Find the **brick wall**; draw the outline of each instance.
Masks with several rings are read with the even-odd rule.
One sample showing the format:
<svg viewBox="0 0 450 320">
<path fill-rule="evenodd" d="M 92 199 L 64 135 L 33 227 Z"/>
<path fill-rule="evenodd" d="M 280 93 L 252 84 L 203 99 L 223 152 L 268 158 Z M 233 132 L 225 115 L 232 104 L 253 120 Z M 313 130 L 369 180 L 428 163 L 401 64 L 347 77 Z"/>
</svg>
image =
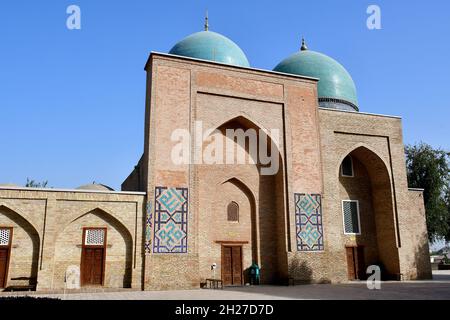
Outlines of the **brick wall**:
<svg viewBox="0 0 450 320">
<path fill-rule="evenodd" d="M 64 274 L 69 265 L 80 265 L 83 227 L 106 227 L 108 231 L 104 285 L 108 287 L 117 288 L 128 287 L 141 288 L 143 264 L 141 253 L 142 247 L 144 200 L 144 194 L 68 191 L 0 188 L 0 226 L 13 226 L 13 242 L 11 252 L 11 258 L 7 286 L 16 284 L 11 278 L 28 276 L 38 276 L 38 290 L 60 289 L 64 287 Z"/>
</svg>

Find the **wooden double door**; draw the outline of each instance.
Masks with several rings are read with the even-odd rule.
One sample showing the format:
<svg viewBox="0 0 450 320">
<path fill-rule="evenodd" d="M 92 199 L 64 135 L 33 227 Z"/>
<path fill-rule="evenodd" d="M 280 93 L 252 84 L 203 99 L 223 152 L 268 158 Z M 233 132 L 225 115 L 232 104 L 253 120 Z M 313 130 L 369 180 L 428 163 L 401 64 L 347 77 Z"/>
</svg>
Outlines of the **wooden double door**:
<svg viewBox="0 0 450 320">
<path fill-rule="evenodd" d="M 221 264 L 223 285 L 231 286 L 232 285 L 243 285 L 243 278 L 242 255 L 242 246 L 230 246 L 222 245 L 222 262 Z"/>
<path fill-rule="evenodd" d="M 81 272 L 81 285 L 86 286 L 90 286 L 103 285 L 104 263 L 105 252 L 105 248 L 94 248 L 84 247 L 82 255 Z"/>
<path fill-rule="evenodd" d="M 348 280 L 362 280 L 366 279 L 366 269 L 364 255 L 364 248 L 361 246 L 346 246 L 346 251 L 348 271 Z"/>
<path fill-rule="evenodd" d="M 0 246 L 0 288 L 4 288 L 6 285 L 7 275 L 8 271 L 9 257 L 9 248 L 1 248 Z"/>
</svg>

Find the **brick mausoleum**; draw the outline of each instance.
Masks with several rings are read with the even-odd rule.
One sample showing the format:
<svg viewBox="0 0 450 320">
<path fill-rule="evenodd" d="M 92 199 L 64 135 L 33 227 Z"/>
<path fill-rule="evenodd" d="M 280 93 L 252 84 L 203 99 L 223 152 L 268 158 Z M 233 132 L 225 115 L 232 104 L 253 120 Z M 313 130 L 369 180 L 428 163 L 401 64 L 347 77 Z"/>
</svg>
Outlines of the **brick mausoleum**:
<svg viewBox="0 0 450 320">
<path fill-rule="evenodd" d="M 0 288 L 37 284 L 37 290 L 63 289 L 67 267 L 80 271 L 81 286 L 102 286 L 106 288 L 138 288 L 146 290 L 197 288 L 209 278 L 222 279 L 225 285 L 241 285 L 249 282 L 249 267 L 255 262 L 261 269 L 261 284 L 279 284 L 311 282 L 340 282 L 365 278 L 368 265 L 380 265 L 383 278 L 404 280 L 431 278 L 422 190 L 409 189 L 407 184 L 401 119 L 397 117 L 359 112 L 355 86 L 351 77 L 344 67 L 328 56 L 309 50 L 304 42 L 300 50 L 278 64 L 273 71 L 252 68 L 242 50 L 228 38 L 208 30 L 207 25 L 204 31 L 193 34 L 176 44 L 168 54 L 151 53 L 145 68 L 147 73 L 145 127 L 145 143 L 142 157 L 118 192 L 97 183 L 71 190 L 26 188 L 4 185 L 0 187 Z M 201 162 L 177 163 L 173 161 L 174 141 L 173 132 L 180 128 L 192 133 L 200 120 L 204 130 L 215 129 L 227 142 L 226 129 L 266 131 L 272 154 L 279 161 L 278 170 L 272 174 L 262 173 L 267 166 L 258 158 L 245 164 L 209 164 Z M 209 140 L 198 143 L 193 137 L 188 146 L 188 158 L 193 159 L 198 150 L 206 148 Z M 251 157 L 249 144 L 231 139 L 231 145 Z"/>
</svg>

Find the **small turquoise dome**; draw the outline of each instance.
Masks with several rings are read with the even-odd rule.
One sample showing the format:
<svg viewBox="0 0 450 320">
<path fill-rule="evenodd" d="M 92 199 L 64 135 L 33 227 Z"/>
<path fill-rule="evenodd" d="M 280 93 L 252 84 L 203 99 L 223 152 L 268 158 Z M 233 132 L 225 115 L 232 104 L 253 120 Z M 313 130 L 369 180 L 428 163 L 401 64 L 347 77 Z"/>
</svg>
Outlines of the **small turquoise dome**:
<svg viewBox="0 0 450 320">
<path fill-rule="evenodd" d="M 247 58 L 245 54 L 236 43 L 224 36 L 215 32 L 209 31 L 201 31 L 188 36 L 176 44 L 169 52 L 170 54 L 189 57 L 206 60 L 214 61 L 232 65 L 247 67 L 250 66 Z"/>
<path fill-rule="evenodd" d="M 274 71 L 305 76 L 319 78 L 318 89 L 319 105 L 323 107 L 347 110 L 358 111 L 358 104 L 355 85 L 350 75 L 342 65 L 333 59 L 321 53 L 309 50 L 303 42 L 301 51 L 293 54 L 278 64 L 274 69 Z"/>
</svg>

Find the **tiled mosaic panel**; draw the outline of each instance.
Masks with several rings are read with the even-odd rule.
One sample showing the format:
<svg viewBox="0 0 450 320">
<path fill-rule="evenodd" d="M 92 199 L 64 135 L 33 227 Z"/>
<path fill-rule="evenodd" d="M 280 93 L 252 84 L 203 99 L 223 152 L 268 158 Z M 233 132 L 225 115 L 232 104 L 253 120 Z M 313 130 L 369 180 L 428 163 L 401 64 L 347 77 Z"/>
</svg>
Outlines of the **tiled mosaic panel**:
<svg viewBox="0 0 450 320">
<path fill-rule="evenodd" d="M 103 229 L 87 229 L 85 235 L 85 245 L 103 245 L 105 240 L 105 230 Z"/>
<path fill-rule="evenodd" d="M 297 250 L 300 251 L 319 251 L 324 250 L 322 217 L 321 200 L 321 194 L 305 194 L 295 193 L 295 206 L 296 228 Z"/>
<path fill-rule="evenodd" d="M 153 220 L 152 211 L 152 204 L 149 200 L 149 202 L 147 202 L 146 211 L 146 223 L 145 236 L 145 240 L 144 249 L 146 254 L 150 254 L 151 252 L 152 238 L 151 239 L 152 225 L 152 218 Z"/>
<path fill-rule="evenodd" d="M 5 246 L 9 245 L 10 231 L 10 229 L 6 229 L 0 229 L 0 246 Z"/>
<path fill-rule="evenodd" d="M 188 214 L 188 188 L 179 188 L 155 187 L 154 230 L 153 253 L 186 253 L 187 251 Z"/>
</svg>

